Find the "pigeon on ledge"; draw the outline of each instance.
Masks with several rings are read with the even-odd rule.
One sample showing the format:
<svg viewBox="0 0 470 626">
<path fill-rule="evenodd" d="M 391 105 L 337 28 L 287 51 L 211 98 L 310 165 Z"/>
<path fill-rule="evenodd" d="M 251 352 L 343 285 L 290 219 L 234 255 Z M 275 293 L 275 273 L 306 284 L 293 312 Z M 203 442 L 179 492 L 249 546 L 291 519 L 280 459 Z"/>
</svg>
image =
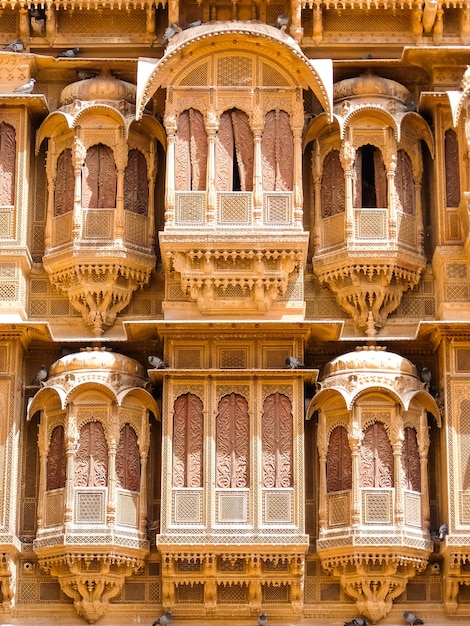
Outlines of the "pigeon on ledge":
<svg viewBox="0 0 470 626">
<path fill-rule="evenodd" d="M 415 626 L 422 625 L 424 624 L 423 620 L 418 617 L 413 613 L 409 611 L 403 611 L 403 616 L 406 620 L 410 626 Z"/>
<path fill-rule="evenodd" d="M 264 612 L 260 614 L 258 618 L 258 626 L 267 626 L 267 616 Z"/>
<path fill-rule="evenodd" d="M 159 626 L 157 625 L 163 626 L 167 626 L 170 621 L 172 616 L 172 612 L 168 610 L 155 621 L 152 625 L 153 626 Z"/>
<path fill-rule="evenodd" d="M 35 376 L 31 384 L 32 385 L 40 385 L 47 379 L 48 375 L 48 371 L 46 365 L 43 364 L 38 371 Z"/>
<path fill-rule="evenodd" d="M 68 49 L 58 54 L 57 58 L 75 58 L 78 54 L 79 50 L 78 46 L 74 48 Z"/>
<path fill-rule="evenodd" d="M 345 623 L 344 626 L 367 626 L 368 623 L 365 618 L 359 617 L 357 617 L 350 621 Z"/>
<path fill-rule="evenodd" d="M 157 356 L 152 355 L 148 357 L 148 362 L 156 369 L 164 369 L 169 366 L 161 359 Z"/>
<path fill-rule="evenodd" d="M 291 356 L 286 358 L 285 363 L 288 368 L 294 369 L 298 369 L 305 368 L 305 364 L 295 357 Z"/>
<path fill-rule="evenodd" d="M 24 49 L 24 45 L 23 44 L 20 40 L 16 40 L 16 41 L 10 43 L 6 45 L 2 50 L 14 52 L 19 52 L 23 50 Z"/>
<path fill-rule="evenodd" d="M 32 91 L 34 87 L 36 80 L 32 77 L 28 82 L 18 87 L 13 90 L 14 93 L 23 94 L 30 94 Z"/>
</svg>

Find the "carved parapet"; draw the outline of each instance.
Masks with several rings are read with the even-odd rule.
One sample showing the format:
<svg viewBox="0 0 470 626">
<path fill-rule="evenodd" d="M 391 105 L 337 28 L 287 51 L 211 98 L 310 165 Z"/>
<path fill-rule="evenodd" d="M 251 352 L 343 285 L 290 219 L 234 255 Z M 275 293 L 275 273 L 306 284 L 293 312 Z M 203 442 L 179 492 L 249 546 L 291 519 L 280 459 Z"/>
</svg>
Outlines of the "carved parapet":
<svg viewBox="0 0 470 626">
<path fill-rule="evenodd" d="M 90 623 L 94 623 L 105 614 L 110 600 L 118 594 L 124 585 L 125 579 L 138 571 L 144 564 L 143 559 L 115 554 L 111 551 L 106 553 L 100 553 L 80 554 L 68 551 L 56 556 L 40 557 L 39 564 L 43 570 L 53 576 L 57 577 L 62 591 L 74 601 L 74 606 L 78 614 L 82 616 Z"/>
</svg>

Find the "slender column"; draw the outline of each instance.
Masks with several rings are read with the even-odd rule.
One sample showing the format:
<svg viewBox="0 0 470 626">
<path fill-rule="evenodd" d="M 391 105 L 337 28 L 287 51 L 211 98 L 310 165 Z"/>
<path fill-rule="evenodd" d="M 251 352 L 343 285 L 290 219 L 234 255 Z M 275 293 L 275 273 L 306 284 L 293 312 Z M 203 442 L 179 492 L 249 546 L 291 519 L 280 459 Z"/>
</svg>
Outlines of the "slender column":
<svg viewBox="0 0 470 626">
<path fill-rule="evenodd" d="M 313 11 L 313 38 L 315 43 L 318 44 L 321 42 L 322 38 L 323 25 L 322 20 L 322 11 L 321 4 L 315 4 Z"/>
<path fill-rule="evenodd" d="M 150 148 L 150 163 L 148 169 L 148 208 L 147 212 L 148 220 L 148 234 L 149 240 L 145 243 L 151 246 L 155 246 L 155 192 L 156 178 L 158 166 L 156 157 L 155 142 L 152 142 Z"/>
<path fill-rule="evenodd" d="M 115 157 L 117 172 L 117 190 L 116 199 L 115 222 L 115 229 L 114 238 L 116 243 L 122 245 L 124 240 L 125 220 L 125 216 L 124 211 L 125 207 L 124 190 L 124 176 L 128 158 L 127 147 L 121 144 L 115 151 Z"/>
<path fill-rule="evenodd" d="M 354 220 L 353 197 L 353 171 L 355 159 L 355 152 L 354 147 L 350 140 L 346 139 L 342 144 L 340 152 L 340 159 L 345 175 L 345 234 L 346 240 L 351 239 L 354 233 L 353 228 Z"/>
<path fill-rule="evenodd" d="M 320 536 L 325 533 L 327 526 L 327 500 L 328 496 L 327 491 L 327 477 L 326 472 L 327 446 L 325 426 L 325 419 L 322 411 L 320 408 L 319 411 L 318 442 L 317 444 L 319 455 L 319 509 L 318 513 L 319 517 L 319 532 Z"/>
<path fill-rule="evenodd" d="M 302 177 L 302 129 L 294 126 L 293 131 L 294 157 L 293 172 L 293 191 L 294 213 L 294 224 L 299 227 L 303 227 L 303 200 Z"/>
<path fill-rule="evenodd" d="M 30 36 L 30 25 L 29 12 L 27 8 L 20 7 L 19 14 L 19 30 L 20 38 L 25 45 L 29 42 Z"/>
<path fill-rule="evenodd" d="M 179 0 L 169 0 L 168 5 L 168 17 L 169 25 L 174 24 L 174 23 L 179 24 Z"/>
<path fill-rule="evenodd" d="M 56 164 L 57 163 L 56 156 L 55 147 L 51 145 L 47 153 L 46 168 L 48 194 L 45 229 L 45 247 L 46 251 L 52 247 L 53 243 L 52 235 L 53 233 L 53 221 L 55 197 L 55 180 L 57 175 Z"/>
<path fill-rule="evenodd" d="M 74 463 L 78 441 L 78 435 L 75 428 L 75 421 L 72 413 L 70 407 L 67 407 L 65 435 L 66 461 L 66 481 L 65 488 L 64 519 L 65 531 L 67 533 L 73 521 L 73 507 L 74 485 Z"/>
<path fill-rule="evenodd" d="M 302 35 L 303 31 L 301 25 L 301 12 L 302 4 L 300 0 L 291 0 L 291 22 L 290 33 L 293 38 L 300 44 L 302 40 Z"/>
<path fill-rule="evenodd" d="M 360 479 L 360 444 L 363 437 L 363 434 L 357 422 L 353 421 L 352 429 L 348 434 L 349 445 L 351 450 L 352 462 L 352 491 L 351 514 L 352 527 L 357 528 L 361 526 L 362 509 L 361 502 Z"/>
<path fill-rule="evenodd" d="M 146 534 L 147 520 L 147 492 L 146 487 L 147 469 L 148 451 L 141 451 L 140 457 L 141 457 L 140 491 L 139 508 L 139 528 L 142 533 Z"/>
<path fill-rule="evenodd" d="M 110 442 L 108 452 L 108 492 L 107 515 L 107 524 L 114 525 L 116 521 L 117 498 L 116 479 L 116 456 L 117 448 L 116 441 L 114 440 Z"/>
<path fill-rule="evenodd" d="M 44 502 L 46 490 L 47 468 L 47 451 L 44 446 L 40 445 L 39 452 L 40 465 L 39 466 L 39 476 L 38 495 L 39 493 L 37 508 L 37 518 L 38 530 L 44 528 L 44 521 L 43 517 L 44 513 Z"/>
<path fill-rule="evenodd" d="M 429 437 L 429 433 L 427 419 L 427 414 L 424 410 L 420 417 L 420 431 L 418 435 L 418 442 L 420 458 L 421 482 L 421 495 L 422 517 L 422 528 L 429 531 L 430 525 L 429 487 L 428 484 L 428 455 L 430 442 Z"/>
<path fill-rule="evenodd" d="M 75 180 L 74 199 L 72 234 L 73 242 L 81 238 L 81 215 L 82 211 L 81 202 L 81 175 L 86 156 L 86 148 L 79 136 L 76 136 L 74 142 L 72 154 L 72 161 L 74 169 Z"/>
<path fill-rule="evenodd" d="M 218 129 L 218 122 L 215 110 L 209 110 L 207 114 L 206 124 L 207 140 L 207 155 L 206 182 L 207 196 L 206 219 L 208 224 L 213 224 L 216 222 L 217 200 L 217 196 L 215 186 L 215 172 L 216 150 L 216 133 Z"/>
<path fill-rule="evenodd" d="M 402 476 L 403 478 L 402 457 L 403 435 L 402 431 L 400 431 L 399 438 L 392 444 L 394 463 L 394 477 L 395 503 L 394 522 L 399 527 L 403 526 L 404 520 L 404 504 L 403 483 Z"/>
<path fill-rule="evenodd" d="M 313 202 L 313 221 L 310 225 L 311 232 L 313 233 L 312 240 L 313 248 L 312 252 L 318 251 L 321 247 L 321 238 L 320 225 L 322 224 L 321 209 L 321 189 L 322 171 L 319 141 L 315 140 L 312 155 L 311 171 L 313 182 L 314 193 Z"/>
<path fill-rule="evenodd" d="M 176 117 L 173 115 L 165 117 L 165 126 L 167 133 L 167 146 L 166 169 L 166 180 L 165 203 L 165 226 L 174 226 L 175 218 L 175 145 L 176 123 Z"/>
<path fill-rule="evenodd" d="M 387 167 L 386 177 L 387 175 L 387 189 L 388 221 L 389 241 L 394 243 L 397 239 L 397 220 L 396 197 L 395 178 L 397 158 L 396 152 L 394 152 Z"/>
<path fill-rule="evenodd" d="M 48 43 L 53 44 L 56 38 L 56 15 L 55 6 L 51 0 L 46 3 L 46 36 Z"/>
<path fill-rule="evenodd" d="M 146 19 L 146 35 L 149 37 L 155 37 L 155 27 L 156 23 L 155 10 L 152 3 L 147 6 Z"/>
</svg>

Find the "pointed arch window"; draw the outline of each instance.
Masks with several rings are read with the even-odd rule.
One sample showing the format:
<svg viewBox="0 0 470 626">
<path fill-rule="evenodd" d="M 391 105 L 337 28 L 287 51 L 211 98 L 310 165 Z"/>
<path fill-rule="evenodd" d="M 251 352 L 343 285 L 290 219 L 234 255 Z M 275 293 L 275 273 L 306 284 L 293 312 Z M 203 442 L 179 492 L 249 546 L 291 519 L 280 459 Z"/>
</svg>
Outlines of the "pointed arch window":
<svg viewBox="0 0 470 626">
<path fill-rule="evenodd" d="M 267 112 L 265 120 L 261 143 L 262 149 L 263 190 L 268 191 L 291 191 L 293 188 L 293 170 L 294 156 L 293 135 L 290 124 L 290 117 L 288 113 L 279 109 Z"/>
<path fill-rule="evenodd" d="M 353 191 L 353 202 L 354 208 L 387 208 L 387 184 L 385 167 L 381 151 L 374 146 L 368 144 L 359 148 L 356 152 L 354 168 Z"/>
<path fill-rule="evenodd" d="M 82 180 L 82 207 L 87 209 L 90 208 L 115 208 L 116 202 L 117 175 L 113 152 L 109 147 L 102 144 L 97 144 L 92 146 L 88 149 L 83 169 Z"/>
<path fill-rule="evenodd" d="M 216 144 L 216 190 L 221 191 L 253 191 L 253 183 L 254 141 L 247 114 L 237 109 L 223 112 L 220 118 Z"/>
<path fill-rule="evenodd" d="M 46 490 L 52 490 L 66 487 L 65 486 L 66 476 L 66 457 L 64 431 L 63 426 L 59 425 L 54 428 L 52 432 L 47 461 L 47 467 L 46 471 L 47 475 L 47 479 Z"/>
<path fill-rule="evenodd" d="M 135 492 L 140 491 L 141 466 L 137 435 L 134 429 L 128 424 L 124 424 L 120 431 L 120 437 L 116 452 L 116 481 L 117 487 Z"/>
<path fill-rule="evenodd" d="M 178 117 L 177 128 L 175 143 L 175 189 L 183 191 L 187 190 L 196 191 L 204 191 L 206 187 L 207 151 L 207 136 L 202 113 L 194 109 L 182 111 Z"/>
<path fill-rule="evenodd" d="M 262 453 L 263 475 L 263 488 L 285 488 L 292 487 L 293 479 L 292 457 L 293 443 L 293 424 L 292 407 L 290 399 L 284 395 L 277 392 L 265 398 L 263 407 L 262 426 Z"/>
<path fill-rule="evenodd" d="M 235 393 L 231 393 L 220 400 L 218 407 L 218 412 L 216 426 L 216 484 L 218 488 L 245 488 L 249 486 L 249 424 L 248 403 L 244 397 Z"/>
<path fill-rule="evenodd" d="M 457 136 L 454 130 L 448 129 L 445 134 L 444 148 L 445 148 L 446 203 L 447 207 L 458 207 L 460 202 L 460 183 L 459 160 L 459 152 Z"/>
<path fill-rule="evenodd" d="M 323 162 L 323 172 L 321 186 L 321 213 L 323 219 L 345 211 L 345 183 L 344 172 L 341 164 L 338 150 L 332 150 L 326 156 Z"/>
<path fill-rule="evenodd" d="M 148 215 L 148 200 L 149 192 L 148 181 L 147 162 L 145 156 L 138 149 L 131 149 L 128 154 L 128 161 L 124 173 L 124 208 L 129 211 L 141 215 Z"/>
<path fill-rule="evenodd" d="M 352 488 L 352 457 L 347 434 L 346 428 L 342 426 L 338 426 L 333 429 L 330 436 L 326 461 L 327 481 L 327 493 L 350 489 Z"/>
<path fill-rule="evenodd" d="M 398 206 L 397 208 L 407 214 L 414 215 L 415 213 L 415 188 L 414 184 L 411 159 L 405 151 L 400 149 L 397 153 L 397 160 L 395 176 L 395 184 L 397 195 Z"/>
<path fill-rule="evenodd" d="M 173 431 L 173 488 L 198 488 L 202 487 L 203 447 L 203 404 L 200 398 L 194 394 L 188 393 L 177 398 L 174 404 Z"/>
<path fill-rule="evenodd" d="M 78 447 L 75 460 L 75 474 L 74 485 L 80 487 L 102 487 L 107 485 L 108 467 L 108 449 L 103 427 L 100 422 L 88 422 L 81 427 Z"/>
<path fill-rule="evenodd" d="M 16 168 L 16 132 L 14 127 L 2 121 L 0 124 L 0 206 L 12 206 L 14 203 L 15 178 Z"/>
<path fill-rule="evenodd" d="M 404 430 L 404 438 L 402 450 L 402 462 L 404 486 L 407 489 L 419 492 L 421 492 L 421 468 L 416 430 L 411 427 L 406 427 Z"/>
<path fill-rule="evenodd" d="M 72 153 L 71 149 L 67 149 L 61 152 L 57 161 L 57 174 L 55 184 L 54 207 L 54 215 L 59 216 L 72 211 L 74 203 L 75 175 L 72 160 Z"/>
<path fill-rule="evenodd" d="M 375 422 L 366 428 L 360 450 L 360 486 L 372 488 L 385 488 L 394 486 L 393 457 L 393 452 L 387 432 L 383 423 L 379 422 Z"/>
</svg>

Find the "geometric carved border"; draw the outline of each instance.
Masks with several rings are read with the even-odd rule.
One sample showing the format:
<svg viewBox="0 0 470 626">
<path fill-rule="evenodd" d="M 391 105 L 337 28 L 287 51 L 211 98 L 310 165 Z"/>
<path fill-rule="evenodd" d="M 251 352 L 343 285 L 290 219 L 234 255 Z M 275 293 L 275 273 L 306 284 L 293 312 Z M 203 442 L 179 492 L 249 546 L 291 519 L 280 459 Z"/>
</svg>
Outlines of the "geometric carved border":
<svg viewBox="0 0 470 626">
<path fill-rule="evenodd" d="M 293 489 L 282 490 L 267 489 L 263 491 L 263 523 L 266 524 L 293 523 Z"/>
<path fill-rule="evenodd" d="M 173 490 L 173 518 L 172 523 L 177 524 L 186 524 L 190 523 L 203 524 L 203 491 L 202 490 Z"/>
<path fill-rule="evenodd" d="M 217 491 L 217 513 L 216 515 L 217 523 L 244 523 L 248 522 L 248 505 L 249 491 L 247 490 L 242 491 L 226 490 L 226 491 Z"/>
<path fill-rule="evenodd" d="M 459 509 L 460 515 L 460 524 L 465 525 L 470 525 L 470 491 L 466 490 L 464 491 L 460 491 L 459 495 L 460 497 L 460 505 Z"/>
<path fill-rule="evenodd" d="M 368 524 L 392 524 L 392 491 L 384 488 L 383 489 L 369 490 L 362 490 L 363 523 Z"/>
<path fill-rule="evenodd" d="M 351 495 L 350 491 L 344 491 L 340 492 L 327 494 L 327 503 L 328 527 L 350 526 L 350 518 L 351 508 L 350 503 L 351 499 Z"/>
</svg>

